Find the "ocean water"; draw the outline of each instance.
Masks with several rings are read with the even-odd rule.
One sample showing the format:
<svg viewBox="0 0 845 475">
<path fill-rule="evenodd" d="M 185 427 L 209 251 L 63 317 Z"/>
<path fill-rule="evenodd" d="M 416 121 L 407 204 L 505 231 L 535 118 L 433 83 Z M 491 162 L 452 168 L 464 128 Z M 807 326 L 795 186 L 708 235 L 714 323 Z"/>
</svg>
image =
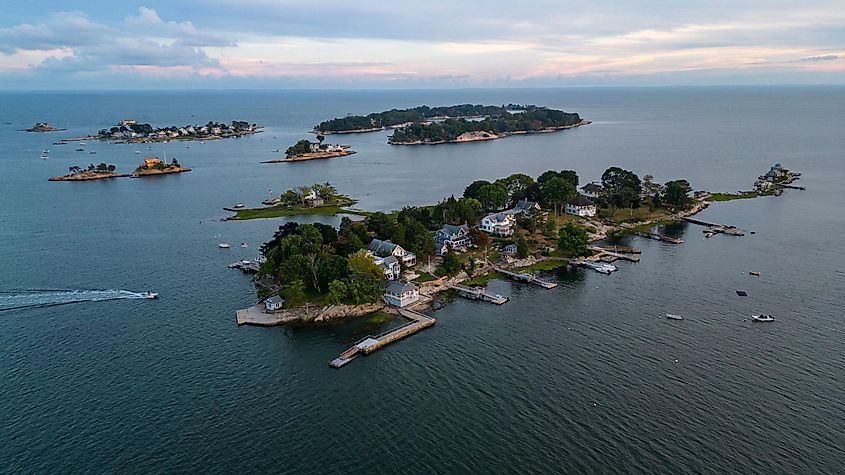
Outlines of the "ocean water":
<svg viewBox="0 0 845 475">
<path fill-rule="evenodd" d="M 503 90 L 0 93 L 0 473 L 118 472 L 441 473 L 842 473 L 845 469 L 845 323 L 845 254 L 842 249 L 845 226 L 845 87 L 549 89 Z M 334 371 L 326 364 L 358 338 L 380 328 L 364 319 L 316 328 L 237 328 L 233 312 L 256 300 L 249 278 L 225 265 L 252 256 L 283 220 L 223 222 L 223 207 L 240 201 L 250 206 L 293 186 L 329 181 L 371 211 L 432 202 L 461 191 L 470 181 L 554 169 L 576 169 L 584 182 L 598 179 L 605 168 L 616 165 L 663 180 L 686 177 L 697 190 L 730 191 L 745 189 L 775 161 L 800 172 L 806 191 L 788 191 L 781 197 L 714 204 L 699 217 L 756 231 L 753 236 L 703 238 L 700 227 L 680 224 L 668 230 L 686 239 L 680 247 L 631 237 L 622 241 L 643 249 L 641 263 L 623 263 L 612 277 L 580 270 L 551 275 L 562 284 L 550 291 L 504 281 L 489 284 L 512 301 L 501 307 L 459 300 L 436 313 L 437 326 Z M 539 103 L 578 112 L 594 124 L 568 131 L 469 144 L 417 147 L 387 146 L 385 132 L 328 138 L 352 145 L 358 154 L 330 161 L 262 165 L 325 118 L 426 104 Z M 267 126 L 263 134 L 208 143 L 136 145 L 52 145 L 58 138 L 88 134 L 128 117 L 158 125 L 247 120 Z M 106 161 L 128 171 L 147 153 L 177 158 L 193 172 L 151 179 L 71 183 L 46 182 L 71 166 Z M 38 135 L 19 131 L 41 120 L 69 131 Z M 775 313 L 773 324 L 751 324 L 749 314 Z M 161 293 L 159 301 L 133 298 L 147 289 Z M 683 322 L 661 319 L 666 312 L 685 315 Z M 234 244 L 230 250 L 216 248 L 221 239 Z"/>
</svg>

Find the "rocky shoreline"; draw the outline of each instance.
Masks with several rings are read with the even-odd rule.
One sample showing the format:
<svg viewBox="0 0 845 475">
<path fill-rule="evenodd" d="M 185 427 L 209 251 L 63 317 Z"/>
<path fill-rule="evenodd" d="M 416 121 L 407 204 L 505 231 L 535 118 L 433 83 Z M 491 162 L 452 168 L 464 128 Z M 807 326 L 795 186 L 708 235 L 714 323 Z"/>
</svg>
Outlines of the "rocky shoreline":
<svg viewBox="0 0 845 475">
<path fill-rule="evenodd" d="M 130 176 L 130 174 L 109 172 L 81 172 L 81 173 L 59 176 L 55 176 L 48 179 L 48 181 L 87 181 L 105 179 L 126 177 Z"/>
<path fill-rule="evenodd" d="M 163 170 L 157 169 L 136 169 L 133 173 L 129 175 L 132 178 L 138 178 L 148 176 L 153 176 L 189 172 L 193 169 L 186 167 L 169 167 Z"/>
<path fill-rule="evenodd" d="M 351 155 L 357 152 L 345 149 L 344 150 L 325 152 L 317 152 L 301 154 L 288 157 L 281 159 L 276 159 L 263 161 L 260 163 L 282 163 L 304 161 L 325 159 L 341 157 Z"/>
<path fill-rule="evenodd" d="M 485 131 L 467 132 L 452 140 L 425 141 L 421 140 L 411 141 L 396 141 L 392 139 L 392 136 L 388 138 L 388 143 L 392 145 L 434 145 L 450 143 L 462 143 L 482 141 L 493 140 L 515 135 L 525 135 L 541 133 L 547 133 L 570 129 L 590 124 L 593 122 L 585 119 L 576 124 L 556 127 L 552 127 L 536 131 L 519 131 L 496 134 Z"/>
</svg>

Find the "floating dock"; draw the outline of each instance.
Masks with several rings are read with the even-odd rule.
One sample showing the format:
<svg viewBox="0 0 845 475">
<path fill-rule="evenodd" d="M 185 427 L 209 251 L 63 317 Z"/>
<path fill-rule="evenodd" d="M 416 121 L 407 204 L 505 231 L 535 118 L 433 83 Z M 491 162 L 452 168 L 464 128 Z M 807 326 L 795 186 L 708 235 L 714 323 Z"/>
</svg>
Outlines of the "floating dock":
<svg viewBox="0 0 845 475">
<path fill-rule="evenodd" d="M 399 309 L 399 314 L 410 321 L 406 324 L 374 336 L 370 335 L 360 340 L 352 347 L 343 352 L 339 357 L 334 359 L 329 362 L 329 366 L 333 368 L 340 368 L 344 366 L 361 354 L 367 355 L 391 343 L 411 335 L 419 331 L 434 325 L 437 320 L 433 318 L 409 308 L 407 309 Z"/>
<path fill-rule="evenodd" d="M 254 274 L 258 273 L 259 269 L 259 264 L 254 261 L 243 260 L 229 264 L 228 264 L 227 268 L 234 268 L 239 269 L 246 273 Z"/>
<path fill-rule="evenodd" d="M 517 281 L 536 284 L 546 289 L 552 289 L 558 286 L 558 283 L 549 282 L 536 277 L 532 274 L 524 273 L 517 273 L 500 268 L 496 266 L 492 266 L 494 270 L 503 274 Z"/>
<path fill-rule="evenodd" d="M 449 288 L 457 291 L 460 296 L 472 300 L 480 300 L 489 302 L 497 305 L 501 305 L 508 302 L 508 298 L 500 295 L 487 292 L 485 289 L 481 288 L 470 287 L 458 284 L 448 283 L 444 284 Z"/>
<path fill-rule="evenodd" d="M 734 226 L 708 222 L 689 217 L 685 217 L 684 220 L 690 223 L 705 226 L 704 235 L 708 238 L 718 234 L 726 234 L 736 236 L 743 236 L 747 233 L 745 231 Z"/>
<path fill-rule="evenodd" d="M 674 244 L 682 244 L 684 243 L 683 239 L 676 238 L 663 234 L 655 232 L 646 232 L 634 231 L 635 235 L 646 238 L 664 242 L 668 242 Z"/>
</svg>

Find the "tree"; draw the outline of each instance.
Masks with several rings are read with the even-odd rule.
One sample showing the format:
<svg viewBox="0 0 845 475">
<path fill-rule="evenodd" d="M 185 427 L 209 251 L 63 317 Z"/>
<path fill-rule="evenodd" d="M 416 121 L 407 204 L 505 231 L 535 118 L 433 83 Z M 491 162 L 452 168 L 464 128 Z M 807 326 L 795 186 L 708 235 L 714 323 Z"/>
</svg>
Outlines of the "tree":
<svg viewBox="0 0 845 475">
<path fill-rule="evenodd" d="M 346 283 L 340 280 L 334 280 L 328 285 L 329 291 L 327 297 L 328 301 L 333 304 L 338 304 L 342 302 L 344 298 L 346 298 L 348 291 Z"/>
<path fill-rule="evenodd" d="M 316 138 L 321 145 L 324 142 L 325 138 L 325 136 L 321 134 L 318 134 L 316 137 Z"/>
<path fill-rule="evenodd" d="M 359 281 L 374 285 L 382 285 L 386 279 L 382 267 L 376 264 L 371 256 L 363 250 L 359 250 L 349 256 L 348 265 L 352 280 Z"/>
<path fill-rule="evenodd" d="M 609 167 L 601 176 L 604 197 L 611 206 L 616 207 L 638 207 L 640 196 L 642 189 L 640 180 L 638 176 L 632 172 L 616 167 Z"/>
<path fill-rule="evenodd" d="M 524 236 L 519 235 L 516 240 L 517 252 L 517 257 L 525 259 L 529 254 L 529 250 L 528 243 Z"/>
<path fill-rule="evenodd" d="M 110 172 L 114 172 L 116 169 L 115 165 L 110 164 L 107 166 L 107 170 Z"/>
<path fill-rule="evenodd" d="M 506 206 L 508 198 L 508 194 L 506 188 L 499 184 L 488 184 L 483 186 L 478 190 L 476 198 L 486 210 L 499 210 Z"/>
<path fill-rule="evenodd" d="M 504 186 L 507 191 L 508 195 L 512 202 L 515 202 L 523 198 L 525 189 L 534 183 L 534 181 L 530 176 L 520 173 L 515 173 L 506 178 L 499 179 L 494 183 Z"/>
<path fill-rule="evenodd" d="M 553 208 L 557 217 L 559 208 L 562 205 L 568 200 L 576 195 L 576 189 L 570 182 L 558 176 L 549 179 L 541 185 L 541 197 L 547 206 L 551 205 Z"/>
<path fill-rule="evenodd" d="M 683 179 L 666 182 L 665 187 L 665 192 L 663 201 L 669 206 L 675 209 L 681 210 L 688 209 L 692 203 L 692 198 L 688 197 L 692 189 L 688 181 Z"/>
<path fill-rule="evenodd" d="M 587 231 L 583 227 L 570 223 L 566 223 L 559 231 L 559 247 L 561 251 L 571 256 L 585 256 L 590 254 L 587 249 L 588 239 Z"/>
<path fill-rule="evenodd" d="M 478 199 L 477 196 L 478 191 L 484 186 L 490 184 L 490 182 L 483 180 L 478 180 L 473 182 L 465 188 L 463 195 L 464 198 L 473 198 Z"/>
<path fill-rule="evenodd" d="M 483 249 L 489 247 L 492 240 L 490 236 L 485 232 L 481 231 L 474 227 L 470 229 L 470 236 L 474 244 Z"/>
<path fill-rule="evenodd" d="M 382 212 L 377 212 L 368 216 L 366 225 L 368 229 L 374 233 L 377 238 L 384 240 L 390 238 L 395 222 L 390 216 Z"/>
<path fill-rule="evenodd" d="M 438 268 L 436 273 L 441 276 L 444 275 L 453 276 L 460 272 L 461 268 L 461 264 L 460 261 L 455 253 L 450 250 L 443 256 L 443 260 L 440 267 Z"/>
<path fill-rule="evenodd" d="M 305 288 L 303 281 L 298 279 L 290 282 L 285 285 L 281 293 L 285 300 L 285 304 L 288 308 L 301 306 L 306 301 Z"/>
<path fill-rule="evenodd" d="M 541 174 L 536 181 L 542 185 L 551 179 L 556 177 L 561 178 L 572 184 L 576 189 L 579 183 L 579 178 L 577 174 L 574 170 L 562 170 L 559 172 L 553 170 L 549 170 Z"/>
</svg>

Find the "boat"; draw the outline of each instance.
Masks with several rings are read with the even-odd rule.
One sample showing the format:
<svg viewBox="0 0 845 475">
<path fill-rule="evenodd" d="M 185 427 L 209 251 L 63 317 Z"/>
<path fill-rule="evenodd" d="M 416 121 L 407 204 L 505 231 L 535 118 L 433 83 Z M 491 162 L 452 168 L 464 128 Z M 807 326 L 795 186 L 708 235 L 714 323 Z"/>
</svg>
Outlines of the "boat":
<svg viewBox="0 0 845 475">
<path fill-rule="evenodd" d="M 741 290 L 737 290 L 735 291 L 738 296 L 743 296 L 743 297 L 748 295 L 746 291 Z"/>
<path fill-rule="evenodd" d="M 233 204 L 233 208 L 238 209 L 244 208 L 244 204 L 242 203 L 238 203 L 234 205 Z"/>
<path fill-rule="evenodd" d="M 670 314 L 668 313 L 664 315 L 666 315 L 667 319 L 678 320 L 683 320 L 683 317 L 680 315 Z"/>
<path fill-rule="evenodd" d="M 83 148 L 79 148 L 74 151 L 80 152 L 83 152 L 84 150 Z"/>
<path fill-rule="evenodd" d="M 45 154 L 49 153 L 51 151 L 48 149 L 44 149 L 43 152 Z"/>
<path fill-rule="evenodd" d="M 762 314 L 758 315 L 752 315 L 752 318 L 751 316 L 753 322 L 770 322 L 774 321 L 774 317 L 772 315 L 768 314 Z"/>
<path fill-rule="evenodd" d="M 280 152 L 279 151 L 279 149 L 275 149 L 271 152 L 276 153 Z"/>
<path fill-rule="evenodd" d="M 49 159 L 49 156 L 45 154 L 44 154 L 39 158 L 44 159 Z"/>
<path fill-rule="evenodd" d="M 80 147 L 81 146 L 85 146 L 86 144 L 86 142 L 79 142 Z"/>
<path fill-rule="evenodd" d="M 90 151 L 89 154 L 96 154 L 96 151 Z"/>
<path fill-rule="evenodd" d="M 136 154 L 140 154 L 141 152 L 137 150 L 133 152 Z"/>
<path fill-rule="evenodd" d="M 248 248 L 248 244 L 246 242 L 242 242 L 241 245 L 242 248 Z"/>
<path fill-rule="evenodd" d="M 760 273 L 756 271 L 750 271 L 749 274 L 753 276 L 760 276 Z"/>
<path fill-rule="evenodd" d="M 157 299 L 159 294 L 156 292 L 147 292 L 144 294 L 144 298 L 151 299 Z"/>
<path fill-rule="evenodd" d="M 231 247 L 232 246 L 228 243 L 222 242 L 218 244 L 218 247 L 222 249 L 227 249 Z"/>
</svg>

